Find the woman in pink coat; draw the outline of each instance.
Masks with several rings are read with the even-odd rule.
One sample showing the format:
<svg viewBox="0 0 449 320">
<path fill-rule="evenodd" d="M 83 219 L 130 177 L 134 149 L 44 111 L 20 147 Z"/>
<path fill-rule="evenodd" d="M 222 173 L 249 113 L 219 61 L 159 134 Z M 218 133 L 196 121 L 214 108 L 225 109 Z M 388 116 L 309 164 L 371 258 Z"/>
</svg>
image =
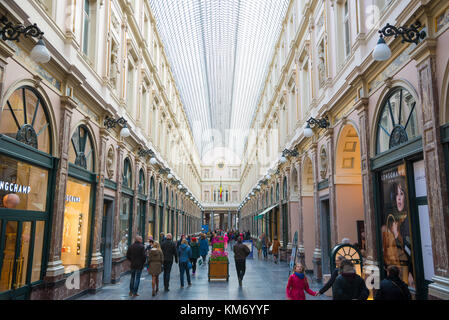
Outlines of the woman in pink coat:
<svg viewBox="0 0 449 320">
<path fill-rule="evenodd" d="M 227 249 L 228 237 L 227 232 L 224 236 L 224 243 L 225 251 Z"/>
<path fill-rule="evenodd" d="M 289 277 L 286 292 L 287 299 L 292 300 L 306 300 L 305 293 L 306 292 L 314 297 L 318 294 L 309 288 L 308 282 L 304 272 L 305 271 L 303 266 L 299 264 L 295 264 L 294 273 Z"/>
</svg>

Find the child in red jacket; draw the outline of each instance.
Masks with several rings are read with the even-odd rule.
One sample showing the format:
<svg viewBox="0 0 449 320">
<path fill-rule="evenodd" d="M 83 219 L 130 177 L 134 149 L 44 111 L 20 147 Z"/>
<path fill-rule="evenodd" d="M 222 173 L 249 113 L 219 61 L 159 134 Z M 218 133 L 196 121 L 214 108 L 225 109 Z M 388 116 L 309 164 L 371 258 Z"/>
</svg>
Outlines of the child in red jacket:
<svg viewBox="0 0 449 320">
<path fill-rule="evenodd" d="M 308 282 L 304 272 L 305 270 L 303 266 L 299 264 L 295 264 L 294 273 L 289 277 L 286 290 L 286 295 L 289 300 L 306 300 L 305 293 L 306 292 L 314 297 L 318 294 L 309 288 Z"/>
</svg>

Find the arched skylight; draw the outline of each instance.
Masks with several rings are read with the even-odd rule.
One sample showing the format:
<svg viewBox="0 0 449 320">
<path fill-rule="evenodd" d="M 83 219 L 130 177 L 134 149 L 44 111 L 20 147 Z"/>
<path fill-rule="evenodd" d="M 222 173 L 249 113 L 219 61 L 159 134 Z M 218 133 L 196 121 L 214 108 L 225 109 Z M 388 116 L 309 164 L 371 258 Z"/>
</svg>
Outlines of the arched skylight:
<svg viewBox="0 0 449 320">
<path fill-rule="evenodd" d="M 150 5 L 156 20 L 158 30 L 163 42 L 180 95 L 188 116 L 199 152 L 203 154 L 213 147 L 230 147 L 237 154 L 242 154 L 244 141 L 246 137 L 244 130 L 249 128 L 268 69 L 290 0 L 150 0 Z M 237 145 L 229 146 L 229 133 L 238 138 Z M 237 135 L 235 130 L 242 130 Z"/>
</svg>

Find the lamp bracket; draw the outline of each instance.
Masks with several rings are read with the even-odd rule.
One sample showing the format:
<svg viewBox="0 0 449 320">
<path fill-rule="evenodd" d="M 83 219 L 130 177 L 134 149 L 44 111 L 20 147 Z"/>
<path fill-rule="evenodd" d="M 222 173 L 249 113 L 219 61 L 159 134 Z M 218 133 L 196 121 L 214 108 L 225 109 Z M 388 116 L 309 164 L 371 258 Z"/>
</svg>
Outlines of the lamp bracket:
<svg viewBox="0 0 449 320">
<path fill-rule="evenodd" d="M 418 44 L 420 40 L 426 38 L 426 32 L 424 31 L 419 32 L 419 28 L 421 28 L 421 23 L 417 20 L 410 28 L 402 27 L 398 28 L 394 26 L 387 23 L 385 27 L 380 30 L 379 31 L 381 37 L 385 37 L 394 36 L 395 38 L 399 35 L 403 36 L 402 37 L 402 43 L 406 42 Z"/>
<path fill-rule="evenodd" d="M 307 122 L 311 128 L 317 126 L 320 128 L 328 128 L 330 125 L 328 118 L 328 116 L 326 116 L 320 119 L 316 119 L 312 117 L 308 120 L 307 121 Z"/>
<path fill-rule="evenodd" d="M 4 27 L 0 28 L 0 35 L 4 41 L 8 40 L 15 41 L 20 41 L 19 38 L 20 35 L 23 34 L 25 38 L 32 37 L 39 38 L 37 39 L 42 39 L 44 33 L 37 26 L 37 24 L 30 25 L 26 27 L 22 24 L 13 25 L 7 18 L 4 14 L 0 19 L 0 23 L 4 25 Z"/>
<path fill-rule="evenodd" d="M 115 127 L 117 123 L 122 125 L 123 126 L 127 124 L 127 120 L 126 120 L 122 117 L 116 120 L 108 116 L 106 116 L 104 123 L 107 129 L 115 128 Z"/>
</svg>

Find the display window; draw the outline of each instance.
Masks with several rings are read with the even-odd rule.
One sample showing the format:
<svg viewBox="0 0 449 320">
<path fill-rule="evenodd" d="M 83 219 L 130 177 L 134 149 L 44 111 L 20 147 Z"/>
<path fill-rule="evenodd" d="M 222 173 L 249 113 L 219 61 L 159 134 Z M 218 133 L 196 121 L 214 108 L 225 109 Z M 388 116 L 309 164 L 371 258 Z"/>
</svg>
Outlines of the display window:
<svg viewBox="0 0 449 320">
<path fill-rule="evenodd" d="M 129 222 L 132 210 L 131 206 L 132 204 L 132 199 L 129 197 L 123 196 L 121 200 L 122 202 L 120 216 L 120 232 L 119 251 L 120 251 L 122 255 L 126 255 L 130 240 L 129 237 L 129 227 L 130 223 Z"/>
<path fill-rule="evenodd" d="M 415 288 L 415 282 L 412 241 L 410 229 L 410 213 L 408 205 L 407 173 L 405 164 L 401 164 L 380 172 L 381 196 L 381 205 L 380 216 L 383 263 L 385 270 L 392 265 L 397 266 L 400 270 L 400 275 L 402 279 L 410 288 Z"/>
<path fill-rule="evenodd" d="M 91 185 L 73 178 L 69 177 L 67 182 L 67 186 L 64 217 L 63 234 L 63 239 L 61 253 L 61 259 L 67 273 L 74 271 L 75 268 L 81 269 L 87 267 L 89 235 L 91 192 Z"/>
<path fill-rule="evenodd" d="M 0 154 L 0 208 L 34 211 L 46 211 L 46 207 L 48 178 L 48 171 L 18 160 Z"/>
</svg>

